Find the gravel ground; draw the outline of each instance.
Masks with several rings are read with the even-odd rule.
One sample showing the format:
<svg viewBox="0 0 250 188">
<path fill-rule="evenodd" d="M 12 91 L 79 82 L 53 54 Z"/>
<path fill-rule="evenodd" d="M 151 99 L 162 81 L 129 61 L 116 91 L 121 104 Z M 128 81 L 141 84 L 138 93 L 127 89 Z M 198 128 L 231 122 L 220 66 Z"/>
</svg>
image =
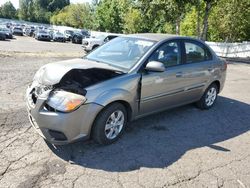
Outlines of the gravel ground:
<svg viewBox="0 0 250 188">
<path fill-rule="evenodd" d="M 107 146 L 99 146 L 91 141 L 74 143 L 69 145 L 55 147 L 45 142 L 33 129 L 28 121 L 24 100 L 23 100 L 26 87 L 31 80 L 36 70 L 43 64 L 73 57 L 83 53 L 80 45 L 38 42 L 33 39 L 23 37 L 9 42 L 0 42 L 0 161 L 0 187 L 21 187 L 25 188 L 38 187 L 139 187 L 237 187 L 245 188 L 250 186 L 250 88 L 250 65 L 241 63 L 229 63 L 226 85 L 219 97 L 216 105 L 210 111 L 201 111 L 192 105 L 185 106 L 167 111 L 138 120 L 130 124 L 124 135 L 117 143 Z M 46 55 L 42 56 L 41 51 Z"/>
</svg>

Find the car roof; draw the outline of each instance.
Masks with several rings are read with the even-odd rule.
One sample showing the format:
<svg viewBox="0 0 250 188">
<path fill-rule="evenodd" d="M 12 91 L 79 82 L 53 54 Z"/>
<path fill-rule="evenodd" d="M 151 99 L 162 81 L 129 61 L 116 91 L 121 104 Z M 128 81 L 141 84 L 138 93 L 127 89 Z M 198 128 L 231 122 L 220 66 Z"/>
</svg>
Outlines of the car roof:
<svg viewBox="0 0 250 188">
<path fill-rule="evenodd" d="M 151 40 L 159 42 L 159 41 L 172 38 L 177 38 L 175 37 L 182 38 L 186 38 L 188 37 L 184 37 L 177 35 L 170 34 L 166 34 L 150 33 L 140 33 L 136 34 L 130 34 L 126 36 L 131 37 L 138 38 L 142 39 Z"/>
</svg>

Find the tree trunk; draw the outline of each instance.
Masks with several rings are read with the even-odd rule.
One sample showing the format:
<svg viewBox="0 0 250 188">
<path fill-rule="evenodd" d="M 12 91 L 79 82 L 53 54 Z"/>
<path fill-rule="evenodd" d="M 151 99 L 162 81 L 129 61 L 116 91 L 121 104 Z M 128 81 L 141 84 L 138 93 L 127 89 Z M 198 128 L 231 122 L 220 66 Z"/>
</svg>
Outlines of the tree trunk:
<svg viewBox="0 0 250 188">
<path fill-rule="evenodd" d="M 200 22 L 201 12 L 200 7 L 201 9 L 200 4 L 200 0 L 197 0 L 197 4 L 196 8 L 197 12 L 197 19 L 196 34 L 197 38 L 201 39 L 199 38 L 201 37 L 200 34 L 201 36 L 200 31 Z"/>
<path fill-rule="evenodd" d="M 180 35 L 180 20 L 182 19 L 178 18 L 176 21 L 176 34 L 179 35 Z"/>
<path fill-rule="evenodd" d="M 205 12 L 203 22 L 203 28 L 201 36 L 201 39 L 205 41 L 206 40 L 207 40 L 208 24 L 208 19 L 211 8 L 211 0 L 207 0 L 206 3 Z"/>
</svg>

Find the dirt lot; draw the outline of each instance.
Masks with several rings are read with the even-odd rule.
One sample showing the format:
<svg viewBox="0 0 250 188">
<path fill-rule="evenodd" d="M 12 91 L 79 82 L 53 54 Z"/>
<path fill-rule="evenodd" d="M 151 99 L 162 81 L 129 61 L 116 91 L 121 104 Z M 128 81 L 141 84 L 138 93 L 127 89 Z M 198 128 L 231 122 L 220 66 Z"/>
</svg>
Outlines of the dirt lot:
<svg viewBox="0 0 250 188">
<path fill-rule="evenodd" d="M 46 143 L 33 129 L 29 124 L 23 99 L 26 87 L 31 80 L 36 70 L 43 64 L 79 56 L 83 53 L 80 45 L 38 42 L 30 38 L 20 37 L 15 40 L 4 42 L 0 41 L 0 160 L 0 187 L 61 187 L 174 187 L 239 187 L 243 188 L 250 187 L 250 71 L 250 64 L 232 63 L 228 66 L 228 74 L 225 87 L 218 99 L 216 106 L 208 111 L 201 111 L 191 105 L 171 110 L 133 122 L 127 129 L 124 136 L 116 143 L 105 147 L 96 145 L 92 141 L 75 143 L 70 145 L 54 147 Z"/>
</svg>

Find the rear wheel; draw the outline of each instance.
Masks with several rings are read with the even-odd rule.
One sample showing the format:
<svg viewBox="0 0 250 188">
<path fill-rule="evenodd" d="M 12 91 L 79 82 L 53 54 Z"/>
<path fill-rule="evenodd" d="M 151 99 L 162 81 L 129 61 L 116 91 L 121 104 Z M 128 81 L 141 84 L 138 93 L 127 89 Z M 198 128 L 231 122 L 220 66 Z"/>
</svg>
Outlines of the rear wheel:
<svg viewBox="0 0 250 188">
<path fill-rule="evenodd" d="M 213 83 L 213 84 L 210 85 L 205 92 L 200 100 L 196 103 L 199 108 L 202 109 L 208 109 L 212 107 L 216 101 L 218 93 L 218 89 L 217 85 Z"/>
<path fill-rule="evenodd" d="M 101 112 L 97 117 L 94 124 L 92 135 L 93 139 L 98 143 L 103 145 L 107 145 L 112 143 L 119 139 L 119 138 L 122 134 L 127 123 L 127 112 L 125 108 L 122 104 L 118 103 L 113 103 Z"/>
</svg>

